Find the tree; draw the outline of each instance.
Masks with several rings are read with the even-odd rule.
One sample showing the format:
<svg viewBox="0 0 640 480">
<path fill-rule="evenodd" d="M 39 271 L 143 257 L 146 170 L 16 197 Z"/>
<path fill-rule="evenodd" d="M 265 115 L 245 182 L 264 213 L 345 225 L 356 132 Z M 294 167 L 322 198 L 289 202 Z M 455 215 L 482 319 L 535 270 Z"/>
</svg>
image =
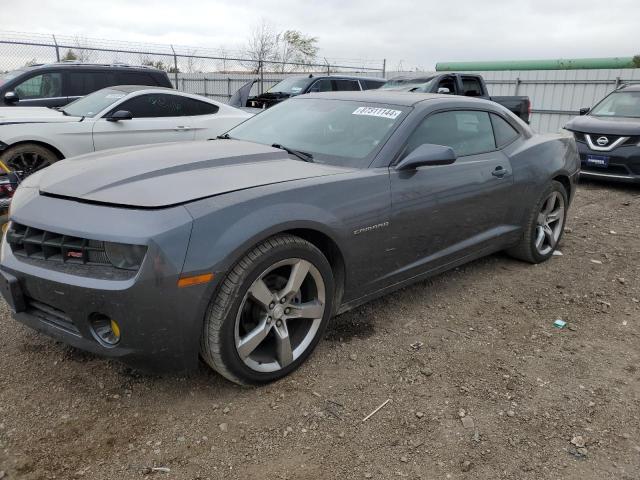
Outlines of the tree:
<svg viewBox="0 0 640 480">
<path fill-rule="evenodd" d="M 319 48 L 317 46 L 318 39 L 315 37 L 307 36 L 299 31 L 293 30 L 287 30 L 276 36 L 276 45 L 279 47 L 276 53 L 277 57 L 277 61 L 282 62 L 280 66 L 280 71 L 284 73 L 287 67 L 286 63 L 295 63 L 307 65 L 314 63 L 316 60 Z M 300 65 L 292 65 L 294 71 Z"/>
<path fill-rule="evenodd" d="M 276 70 L 285 72 L 288 67 L 299 68 L 299 66 L 291 66 L 286 63 L 297 63 L 308 65 L 315 61 L 319 49 L 317 45 L 318 41 L 317 37 L 308 36 L 297 30 L 286 30 L 282 32 L 277 32 L 273 25 L 263 19 L 252 30 L 243 51 L 243 56 L 251 60 L 249 66 L 258 74 L 260 66 L 266 62 L 274 62 L 278 63 Z"/>
<path fill-rule="evenodd" d="M 64 56 L 60 59 L 63 61 L 77 61 L 78 59 L 78 57 L 72 49 L 68 49 Z"/>
<path fill-rule="evenodd" d="M 180 70 L 174 66 L 170 66 L 166 64 L 160 60 L 154 60 L 148 57 L 143 56 L 141 60 L 141 65 L 147 66 L 158 69 L 164 71 L 168 73 L 180 73 Z"/>
<path fill-rule="evenodd" d="M 636 68 L 640 68 L 640 54 L 633 56 L 633 63 Z"/>
<path fill-rule="evenodd" d="M 245 57 L 252 61 L 247 65 L 258 74 L 261 65 L 266 61 L 273 61 L 278 49 L 277 40 L 277 36 L 272 25 L 263 18 L 259 23 L 254 26 L 250 34 L 243 52 Z"/>
</svg>

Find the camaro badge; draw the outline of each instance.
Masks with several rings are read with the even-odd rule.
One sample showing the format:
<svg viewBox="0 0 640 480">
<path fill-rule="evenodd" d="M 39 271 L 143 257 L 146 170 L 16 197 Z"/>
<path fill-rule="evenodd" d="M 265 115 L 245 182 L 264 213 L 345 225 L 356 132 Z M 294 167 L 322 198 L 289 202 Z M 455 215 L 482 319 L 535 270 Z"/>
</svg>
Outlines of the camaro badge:
<svg viewBox="0 0 640 480">
<path fill-rule="evenodd" d="M 360 234 L 388 227 L 389 226 L 389 222 L 385 222 L 365 227 L 353 231 L 354 236 L 355 235 L 360 235 Z"/>
</svg>

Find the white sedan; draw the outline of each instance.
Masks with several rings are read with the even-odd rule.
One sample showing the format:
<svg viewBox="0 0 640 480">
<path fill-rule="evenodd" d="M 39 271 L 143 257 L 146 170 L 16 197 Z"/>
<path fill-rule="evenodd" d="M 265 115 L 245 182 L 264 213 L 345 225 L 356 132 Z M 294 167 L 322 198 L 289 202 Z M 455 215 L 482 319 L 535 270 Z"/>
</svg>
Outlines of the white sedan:
<svg viewBox="0 0 640 480">
<path fill-rule="evenodd" d="M 200 96 L 188 94 L 165 88 L 138 86 L 114 86 L 97 91 L 73 102 L 59 110 L 43 107 L 0 107 L 0 158 L 9 168 L 21 172 L 25 176 L 58 160 L 104 149 L 155 143 L 209 139 L 221 134 L 252 116 L 252 114 Z"/>
</svg>

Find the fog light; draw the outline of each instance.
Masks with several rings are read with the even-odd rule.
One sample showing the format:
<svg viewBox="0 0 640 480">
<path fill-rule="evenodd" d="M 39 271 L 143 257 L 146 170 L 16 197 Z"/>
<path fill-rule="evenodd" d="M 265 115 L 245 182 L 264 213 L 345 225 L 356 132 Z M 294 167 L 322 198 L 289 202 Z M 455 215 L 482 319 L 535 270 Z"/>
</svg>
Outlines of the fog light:
<svg viewBox="0 0 640 480">
<path fill-rule="evenodd" d="M 114 346 L 119 342 L 121 335 L 121 331 L 119 325 L 115 320 L 111 319 L 105 315 L 97 313 L 95 313 L 90 316 L 90 321 L 93 334 L 98 341 L 105 346 Z"/>
</svg>

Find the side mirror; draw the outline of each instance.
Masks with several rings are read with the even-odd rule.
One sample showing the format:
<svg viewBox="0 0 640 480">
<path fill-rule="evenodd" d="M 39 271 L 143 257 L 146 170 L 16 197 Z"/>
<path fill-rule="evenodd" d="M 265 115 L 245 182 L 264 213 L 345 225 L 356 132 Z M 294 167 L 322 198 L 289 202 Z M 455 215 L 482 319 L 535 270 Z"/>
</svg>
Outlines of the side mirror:
<svg viewBox="0 0 640 480">
<path fill-rule="evenodd" d="M 129 120 L 133 119 L 133 116 L 131 112 L 126 110 L 119 110 L 106 117 L 106 120 L 109 121 L 116 122 L 122 120 Z"/>
<path fill-rule="evenodd" d="M 13 104 L 18 102 L 19 101 L 19 97 L 18 96 L 15 92 L 11 91 L 5 93 L 4 98 L 5 102 L 9 104 Z"/>
<path fill-rule="evenodd" d="M 457 158 L 454 150 L 450 147 L 432 144 L 424 144 L 419 146 L 397 164 L 395 169 L 399 171 L 408 170 L 412 170 L 422 166 L 427 166 L 446 165 L 453 164 Z"/>
<path fill-rule="evenodd" d="M 585 108 L 580 108 L 579 113 L 579 115 L 585 115 L 589 113 L 590 109 L 589 107 L 583 107 Z"/>
<path fill-rule="evenodd" d="M 449 88 L 445 87 L 440 87 L 437 89 L 437 93 L 440 94 L 450 94 L 451 92 Z"/>
</svg>

